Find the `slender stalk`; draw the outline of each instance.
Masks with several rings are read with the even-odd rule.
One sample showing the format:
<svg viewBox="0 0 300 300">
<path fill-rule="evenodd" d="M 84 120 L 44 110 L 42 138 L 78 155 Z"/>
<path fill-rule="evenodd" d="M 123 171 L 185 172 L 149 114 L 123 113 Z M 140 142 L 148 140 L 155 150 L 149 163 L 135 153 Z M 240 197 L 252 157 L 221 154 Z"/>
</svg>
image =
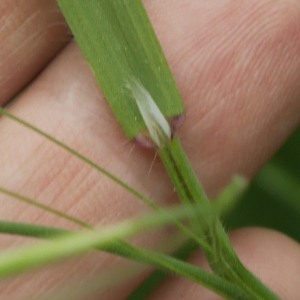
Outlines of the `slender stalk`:
<svg viewBox="0 0 300 300">
<path fill-rule="evenodd" d="M 151 207 L 156 210 L 160 209 L 155 203 L 131 187 L 115 176 L 86 157 L 70 147 L 66 145 L 62 142 L 56 139 L 52 136 L 32 125 L 25 121 L 10 113 L 6 110 L 0 107 L 0 115 L 3 115 L 35 132 L 40 135 L 52 142 L 58 146 L 64 149 L 81 160 L 109 178 L 116 183 Z"/>
<path fill-rule="evenodd" d="M 212 269 L 215 273 L 236 284 L 246 292 L 254 299 L 279 299 L 253 275 L 244 268 L 238 258 L 223 227 L 220 222 L 216 213 L 209 201 L 194 172 L 184 152 L 176 135 L 172 137 L 169 125 L 149 93 L 141 84 L 131 83 L 130 88 L 136 101 L 147 128 L 152 141 L 155 145 L 177 192 L 183 204 L 186 205 L 196 204 L 201 210 L 200 219 L 198 214 L 193 214 L 190 219 L 191 224 L 196 231 L 207 243 L 211 247 L 203 249 L 205 254 Z"/>
<path fill-rule="evenodd" d="M 20 124 L 37 133 L 70 153 L 89 165 L 115 182 L 129 192 L 145 203 L 153 209 L 160 212 L 164 212 L 164 209 L 160 207 L 143 195 L 112 174 L 106 170 L 102 168 L 95 163 L 65 144 L 51 136 L 45 132 L 22 120 L 16 116 L 11 114 L 4 109 L 0 108 L 0 115 L 3 115 Z M 38 207 L 58 216 L 77 224 L 85 228 L 93 229 L 92 226 L 78 219 L 61 212 L 50 207 L 16 193 L 8 190 L 4 188 L 0 187 L 0 192 L 20 200 L 34 206 Z M 209 249 L 209 247 L 203 239 L 197 235 L 177 219 L 173 217 L 174 224 L 179 228 L 191 238 L 195 240 L 203 249 Z"/>
<path fill-rule="evenodd" d="M 11 197 L 15 198 L 24 202 L 30 205 L 32 205 L 39 208 L 44 210 L 57 216 L 79 225 L 85 228 L 92 229 L 93 227 L 82 221 L 78 219 L 64 213 L 49 206 L 45 205 L 16 193 L 6 189 L 0 187 L 0 193 L 2 193 Z"/>
<path fill-rule="evenodd" d="M 201 236 L 205 237 L 207 242 L 211 247 L 210 251 L 203 249 L 210 265 L 215 273 L 236 284 L 251 296 L 251 299 L 280 299 L 264 285 L 251 273 L 242 265 L 235 252 L 225 231 L 198 180 L 183 150 L 176 135 L 173 140 L 167 142 L 165 138 L 163 143 L 158 152 L 161 158 L 183 204 L 198 204 L 202 208 L 201 217 L 201 223 L 207 225 L 203 227 L 195 227 L 200 222 L 196 219 L 191 220 L 194 226 Z"/>
<path fill-rule="evenodd" d="M 195 234 L 188 233 L 202 246 L 210 262 L 214 262 L 213 268 L 225 278 L 229 278 L 231 282 L 237 283 L 239 278 L 232 270 L 230 263 L 228 261 L 234 262 L 234 264 L 244 275 L 247 279 L 245 285 L 244 281 L 240 280 L 239 285 L 244 285 L 244 291 L 248 290 L 248 296 L 253 292 L 251 286 L 246 285 L 250 282 L 259 287 L 261 286 L 260 282 L 240 264 L 231 247 L 226 235 L 219 222 L 214 223 L 213 220 L 217 220 L 217 216 L 211 207 L 209 202 L 194 173 L 185 155 L 176 136 L 171 143 L 168 139 L 164 139 L 164 146 L 159 151 L 160 156 L 164 162 L 172 180 L 176 182 L 176 188 L 180 196 L 184 201 L 185 204 L 194 203 L 200 204 L 202 208 L 201 219 L 196 222 L 199 226 L 198 228 L 202 234 L 195 238 Z M 56 229 L 44 232 L 44 228 L 33 228 L 30 226 L 5 224 L 3 221 L 0 225 L 2 228 L 2 232 L 12 233 L 40 237 L 46 236 L 51 237 L 59 233 Z M 73 154 L 82 159 L 81 155 L 76 153 L 74 150 L 63 144 L 52 137 L 7 112 L 7 111 L 0 109 L 1 113 L 44 136 L 51 141 L 69 151 Z M 135 254 L 138 250 L 123 242 L 111 245 L 105 250 L 128 258 L 131 256 L 130 251 Z M 146 263 L 150 262 L 145 255 L 141 252 L 141 257 L 133 256 L 130 258 Z M 248 299 L 245 295 L 240 298 L 241 292 L 235 294 L 236 297 L 227 296 L 228 299 Z M 222 251 L 222 244 L 214 237 L 219 235 L 223 236 L 223 241 L 227 241 L 223 246 L 226 245 Z M 191 275 L 185 274 L 186 277 L 195 281 L 198 275 Z M 230 259 L 224 259 L 221 255 L 231 253 Z M 6 190 L 1 191 L 11 196 L 15 197 L 16 195 Z M 207 286 L 220 294 L 225 296 L 226 295 L 211 286 Z M 155 265 L 161 269 L 176 272 L 174 269 L 161 268 L 163 266 Z M 95 167 L 95 164 L 84 158 L 89 164 Z M 23 197 L 21 198 L 27 202 L 32 200 Z M 174 223 L 181 225 L 181 229 L 186 230 L 178 221 Z M 182 276 L 185 275 L 178 270 L 177 273 Z M 197 281 L 201 284 L 206 285 L 203 281 Z M 265 297 L 264 299 L 277 299 L 279 298 L 270 298 Z M 203 242 L 203 236 L 208 238 Z M 263 299 L 255 296 L 253 299 Z M 204 229 L 214 228 L 214 230 L 206 230 Z M 99 171 L 103 172 L 103 170 L 96 167 Z M 84 228 L 90 225 L 84 224 Z M 225 247 L 229 250 L 226 253 Z M 74 221 L 71 217 L 70 221 Z"/>
<path fill-rule="evenodd" d="M 237 286 L 228 282 L 219 276 L 207 272 L 194 266 L 173 257 L 167 255 L 133 246 L 121 240 L 116 240 L 106 244 L 101 243 L 99 244 L 95 243 L 88 238 L 89 242 L 96 250 L 108 252 L 135 261 L 153 266 L 167 272 L 171 272 L 187 278 L 212 290 L 227 299 L 238 300 L 246 300 L 251 299 Z M 0 233 L 15 234 L 39 238 L 49 239 L 58 238 L 61 236 L 70 236 L 75 233 L 71 231 L 61 229 L 29 224 L 1 221 L 0 224 Z M 36 258 L 38 259 L 35 253 L 32 254 L 32 249 L 28 253 L 28 259 Z M 17 257 L 14 258 L 20 261 L 21 269 L 23 257 L 20 255 L 20 259 Z M 10 268 L 11 273 L 18 271 Z M 85 244 L 86 241 L 86 237 L 82 236 Z M 54 254 L 48 251 L 48 255 L 52 255 Z M 9 263 L 8 259 L 5 264 Z M 74 243 L 78 245 L 78 241 Z M 45 261 L 45 258 L 40 258 Z M 3 270 L 1 270 L 0 275 Z"/>
<path fill-rule="evenodd" d="M 198 208 L 194 206 L 184 208 L 180 207 L 170 209 L 169 213 L 163 212 L 157 212 L 140 217 L 133 220 L 122 222 L 118 224 L 99 229 L 89 230 L 85 230 L 82 232 L 76 232 L 62 236 L 52 240 L 51 248 L 48 243 L 45 243 L 32 246 L 27 246 L 11 251 L 1 253 L 0 258 L 0 278 L 18 273 L 19 272 L 50 263 L 54 260 L 62 259 L 72 255 L 80 254 L 98 245 L 106 246 L 113 242 L 136 234 L 142 231 L 173 223 L 174 218 L 185 219 Z"/>
</svg>

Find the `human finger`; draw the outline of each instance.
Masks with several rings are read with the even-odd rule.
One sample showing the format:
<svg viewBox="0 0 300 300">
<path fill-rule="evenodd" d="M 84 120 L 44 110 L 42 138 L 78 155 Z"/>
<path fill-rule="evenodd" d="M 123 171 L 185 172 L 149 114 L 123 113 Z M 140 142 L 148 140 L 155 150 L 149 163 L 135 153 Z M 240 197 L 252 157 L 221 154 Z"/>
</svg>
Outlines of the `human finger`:
<svg viewBox="0 0 300 300">
<path fill-rule="evenodd" d="M 184 98 L 187 111 L 187 122 L 179 133 L 190 158 L 203 182 L 206 189 L 211 193 L 215 192 L 230 178 L 232 173 L 241 172 L 251 176 L 288 135 L 299 121 L 298 86 L 295 79 L 299 75 L 297 38 L 299 21 L 292 2 L 282 2 L 274 8 L 270 2 L 246 2 L 238 8 L 215 2 L 214 7 L 198 1 L 174 5 L 169 7 L 154 2 L 146 4 Z M 159 161 L 154 164 L 150 175 L 148 175 L 154 153 L 136 148 L 131 152 L 132 145 L 123 134 L 97 86 L 87 64 L 74 43 L 67 48 L 20 98 L 11 111 L 72 146 L 127 182 L 160 204 L 173 202 L 175 198 L 173 189 Z M 1 135 L 3 139 L 1 145 L 2 171 L 0 181 L 8 188 L 64 211 L 92 224 L 100 222 L 106 224 L 122 220 L 146 211 L 145 207 L 120 188 L 68 154 L 26 130 L 3 119 L 1 123 Z M 33 208 L 10 202 L 3 198 L 4 203 L 2 211 L 3 217 L 19 221 L 30 222 L 69 227 L 69 225 Z M 57 270 L 16 282 L 4 291 L 3 296 L 9 290 L 15 294 L 24 292 L 24 284 L 37 294 L 63 282 L 66 276 Z M 114 259 L 98 255 L 85 262 L 71 265 L 80 276 L 92 272 L 90 268 L 100 270 L 105 265 L 113 265 Z M 248 16 L 242 19 L 237 17 L 244 29 L 236 32 L 234 39 L 245 41 L 241 45 L 228 38 L 224 25 L 228 21 L 227 14 L 234 16 Z M 255 40 L 255 33 L 260 32 L 259 24 L 265 24 L 267 19 L 274 30 L 264 32 L 263 46 L 259 56 L 255 55 L 263 40 Z M 166 231 L 141 240 L 143 246 L 155 245 L 167 235 Z M 250 46 L 249 63 L 243 68 L 243 56 L 237 56 L 237 64 L 232 64 L 228 57 L 234 58 L 233 53 L 245 53 Z M 269 65 L 275 69 L 276 92 L 265 87 L 271 71 Z M 228 75 L 219 76 L 217 58 L 227 67 Z M 207 45 L 200 43 L 208 33 L 207 28 L 211 29 L 212 42 Z M 287 46 L 285 50 L 272 51 L 283 37 Z M 221 38 L 222 47 L 229 56 L 219 58 L 219 53 L 216 49 Z M 205 20 L 210 27 L 203 26 L 200 13 L 210 12 L 211 18 Z M 183 28 L 192 35 L 185 39 L 178 28 Z M 3 248 L 22 242 L 3 241 Z M 231 75 L 239 79 L 238 73 L 243 78 L 242 83 L 237 80 L 231 82 Z M 170 14 L 169 20 L 160 14 L 163 9 Z M 261 64 L 261 57 L 270 59 L 270 64 Z M 136 280 L 127 285 L 128 289 L 138 285 Z M 277 19 L 283 11 L 291 16 Z M 253 69 L 252 65 L 258 67 L 259 81 Z M 170 38 L 170 29 L 174 27 L 174 35 Z M 283 54 L 288 56 L 288 60 L 280 60 Z M 62 270 L 70 270 L 70 265 L 64 266 Z M 216 84 L 213 74 L 220 79 Z M 181 27 L 175 27 L 175 21 L 180 23 Z M 177 33 L 178 46 L 174 44 Z M 187 17 L 178 19 L 181 13 Z M 250 72 L 248 78 L 245 74 L 246 70 Z M 189 82 L 191 87 L 185 86 L 185 82 Z M 190 66 L 198 65 L 199 70 Z M 56 278 L 52 282 L 46 278 Z M 191 63 L 193 57 L 198 58 Z"/>
<path fill-rule="evenodd" d="M 4 105 L 20 92 L 49 62 L 63 47 L 71 38 L 70 32 L 65 22 L 55 1 L 49 0 L 45 1 L 33 0 L 24 1 L 20 0 L 13 1 L 3 0 L 0 3 L 0 38 L 1 42 L 0 55 L 0 66 L 1 70 L 0 85 L 0 105 Z"/>
</svg>

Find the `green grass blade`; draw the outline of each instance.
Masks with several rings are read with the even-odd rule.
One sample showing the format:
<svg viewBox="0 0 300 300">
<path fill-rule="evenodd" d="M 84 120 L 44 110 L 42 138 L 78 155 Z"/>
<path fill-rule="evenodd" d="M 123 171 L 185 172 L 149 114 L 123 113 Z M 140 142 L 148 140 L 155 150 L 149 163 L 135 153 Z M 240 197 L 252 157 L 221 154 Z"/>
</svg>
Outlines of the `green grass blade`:
<svg viewBox="0 0 300 300">
<path fill-rule="evenodd" d="M 158 209 L 158 206 L 152 201 L 134 189 L 129 186 L 121 180 L 103 168 L 102 168 L 92 161 L 65 144 L 46 133 L 14 115 L 10 114 L 7 110 L 0 108 L 0 115 L 3 115 L 35 132 L 40 135 L 52 142 L 58 146 L 64 149 L 81 160 L 89 165 L 109 178 L 115 182 L 126 190 L 151 207 L 156 210 Z"/>
<path fill-rule="evenodd" d="M 182 101 L 160 46 L 145 10 L 140 0 L 109 0 L 91 0 L 87 1 L 77 0 L 57 0 L 60 7 L 86 59 L 90 65 L 98 82 L 123 129 L 129 138 L 134 138 L 145 129 L 145 125 L 128 85 L 135 79 L 138 79 L 151 95 L 163 114 L 167 117 L 177 116 L 183 113 L 184 109 Z"/>
<path fill-rule="evenodd" d="M 100 229 L 90 230 L 82 232 L 70 233 L 51 241 L 51 247 L 49 247 L 49 243 L 44 243 L 32 246 L 25 247 L 12 251 L 5 252 L 0 255 L 0 278 L 10 275 L 16 274 L 22 271 L 50 263 L 56 260 L 70 256 L 79 254 L 89 250 L 96 246 L 107 246 L 118 239 L 127 237 L 148 229 L 172 223 L 174 218 L 180 218 L 182 219 L 195 212 L 196 208 L 191 206 L 186 208 L 178 207 L 167 212 L 157 212 L 139 218 L 132 221 L 122 222 L 123 223 Z M 135 247 L 131 247 L 131 250 L 134 251 Z M 20 228 L 19 230 L 26 230 L 24 229 Z"/>
<path fill-rule="evenodd" d="M 75 150 L 64 144 L 48 134 L 23 120 L 11 114 L 6 110 L 0 108 L 0 114 L 4 115 L 14 121 L 24 126 L 42 136 L 70 153 L 91 166 L 118 184 L 148 205 L 152 208 L 157 211 L 162 211 L 164 210 L 149 199 L 138 192 L 133 188 L 129 186 L 120 179 L 116 177 L 109 172 L 79 153 Z M 50 207 L 41 204 L 31 199 L 22 196 L 13 192 L 0 187 L 0 192 L 6 194 L 15 198 L 26 202 L 32 205 L 39 207 L 75 223 L 87 228 L 91 228 L 91 226 L 77 219 L 67 215 Z M 178 220 L 174 219 L 174 223 L 184 232 L 197 242 L 201 247 L 208 250 L 208 246 L 203 239 L 202 239 L 194 233 L 188 228 L 179 222 Z"/>
<path fill-rule="evenodd" d="M 5 234 L 18 235 L 36 238 L 42 238 L 47 239 L 62 235 L 63 234 L 69 233 L 69 231 L 62 229 L 43 226 L 31 224 L 14 222 L 6 221 L 0 221 L 0 233 Z"/>
<path fill-rule="evenodd" d="M 0 187 L 0 193 L 2 193 L 29 204 L 44 210 L 57 216 L 65 219 L 76 224 L 88 229 L 94 229 L 94 227 L 78 219 L 45 205 L 16 193 Z M 198 236 L 191 230 L 175 218 L 173 218 L 173 223 L 184 233 L 196 242 L 206 250 L 209 246 Z M 26 232 L 27 228 L 22 229 L 20 224 L 17 222 L 12 222 L 9 226 L 8 232 L 6 228 L 7 224 L 3 229 L 0 225 L 0 232 L 5 233 L 16 234 L 27 235 Z M 157 211 L 167 213 L 167 211 L 159 207 L 158 206 Z M 6 224 L 5 222 L 3 223 L 0 222 L 1 225 Z M 30 229 L 29 231 L 29 237 L 30 235 Z M 170 215 L 171 219 L 173 217 Z M 21 230 L 25 230 L 24 232 Z"/>
<path fill-rule="evenodd" d="M 238 176 L 234 176 L 232 180 L 219 195 L 212 200 L 212 204 L 218 215 L 223 218 L 229 214 L 236 206 L 239 200 L 240 200 L 248 185 L 248 183 L 246 179 L 242 177 Z"/>
<path fill-rule="evenodd" d="M 34 206 L 44 210 L 57 216 L 79 225 L 85 228 L 91 228 L 93 227 L 87 224 L 88 223 L 83 222 L 80 220 L 64 213 L 55 209 L 51 208 L 50 206 L 44 205 L 38 202 L 23 196 L 16 193 L 0 187 L 0 193 L 2 193 L 26 203 Z"/>
<path fill-rule="evenodd" d="M 198 226 L 199 222 L 199 217 L 195 216 L 191 219 L 192 225 L 197 229 L 200 236 L 205 237 L 207 242 L 211 247 L 210 251 L 203 250 L 213 271 L 217 274 L 236 284 L 240 287 L 250 296 L 254 299 L 280 299 L 243 266 L 238 258 L 224 229 L 216 213 L 205 194 L 193 171 L 191 166 L 176 136 L 175 138 L 164 144 L 159 150 L 159 154 L 184 205 L 189 204 L 197 204 L 201 209 L 201 217 L 204 226 Z"/>
<path fill-rule="evenodd" d="M 106 251 L 136 261 L 156 267 L 166 272 L 171 272 L 185 277 L 212 290 L 228 299 L 247 300 L 248 298 L 238 287 L 215 275 L 175 258 L 164 254 L 135 247 L 121 241 L 115 241 L 116 238 L 124 237 L 124 231 L 122 232 L 122 225 L 115 225 L 110 228 L 106 228 L 102 234 L 111 241 L 110 242 L 98 243 L 101 238 L 101 233 L 94 232 L 90 235 L 97 236 L 96 238 L 84 237 L 85 233 L 76 233 L 61 229 L 29 224 L 9 222 L 2 221 L 0 224 L 0 233 L 16 234 L 38 238 L 52 239 L 58 237 L 55 244 L 38 245 L 23 248 L 7 255 L 0 256 L 0 277 L 4 278 L 14 273 L 18 273 L 49 262 L 54 259 L 58 259 L 65 256 L 69 256 L 73 249 L 73 255 L 77 253 L 76 245 L 80 247 L 80 252 L 84 250 L 90 250 L 92 247 L 101 251 Z M 135 223 L 135 226 L 139 227 L 139 225 L 146 226 L 152 225 L 157 226 L 157 220 L 151 220 L 152 216 L 148 220 L 142 219 L 138 219 L 142 222 L 136 221 L 130 223 Z M 169 212 L 170 214 L 174 213 L 178 216 L 184 216 L 184 211 L 178 208 Z M 159 223 L 163 223 L 169 219 L 162 215 Z M 106 235 L 106 231 L 113 231 L 114 235 Z M 70 245 L 70 237 L 75 245 L 74 249 Z M 63 254 L 61 250 L 65 248 L 69 255 Z M 54 252 L 46 250 L 45 247 L 54 249 Z M 35 265 L 30 264 L 30 260 L 34 260 Z M 193 211 L 186 210 L 187 214 Z M 76 240 L 78 236 L 80 241 Z M 137 228 L 132 231 L 136 232 Z"/>
</svg>

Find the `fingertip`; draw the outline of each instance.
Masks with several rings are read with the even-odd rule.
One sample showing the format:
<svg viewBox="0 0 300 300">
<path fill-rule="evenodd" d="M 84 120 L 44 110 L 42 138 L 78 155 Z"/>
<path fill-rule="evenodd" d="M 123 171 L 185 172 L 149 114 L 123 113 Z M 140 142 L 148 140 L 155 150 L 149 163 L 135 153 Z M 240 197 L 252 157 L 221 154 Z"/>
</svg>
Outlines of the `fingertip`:
<svg viewBox="0 0 300 300">
<path fill-rule="evenodd" d="M 281 233 L 272 230 L 259 228 L 249 228 L 235 231 L 230 234 L 230 237 L 235 249 L 241 260 L 245 265 L 248 268 L 268 286 L 284 299 L 299 299 L 300 289 L 299 283 L 300 269 L 300 247 L 298 243 L 287 236 Z"/>
</svg>

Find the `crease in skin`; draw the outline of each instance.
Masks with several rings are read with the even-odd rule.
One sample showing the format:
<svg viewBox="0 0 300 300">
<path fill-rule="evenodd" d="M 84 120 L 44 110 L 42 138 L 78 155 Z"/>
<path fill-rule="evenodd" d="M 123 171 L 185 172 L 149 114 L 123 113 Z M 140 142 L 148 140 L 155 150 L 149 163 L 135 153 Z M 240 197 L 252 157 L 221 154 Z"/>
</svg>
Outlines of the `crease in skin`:
<svg viewBox="0 0 300 300">
<path fill-rule="evenodd" d="M 3 47 L 0 51 L 0 68 L 3 70 L 0 76 L 2 92 L 1 97 L 1 103 L 6 103 L 26 86 L 63 47 L 69 39 L 67 32 L 69 29 L 64 20 L 57 6 L 55 1 L 14 1 L 12 5 L 10 1 L 4 0 L 0 5 L 0 9 L 3 13 L 0 18 L 4 25 L 0 22 L 0 35 Z M 20 5 L 24 5 L 23 9 Z"/>
<path fill-rule="evenodd" d="M 2 36 L 3 42 L 6 42 L 6 38 L 8 40 L 15 40 L 14 36 L 18 36 L 18 35 L 22 36 L 24 32 L 25 33 L 32 27 L 31 23 L 34 24 L 36 20 L 37 22 L 38 20 L 38 16 L 42 13 L 39 11 L 34 11 L 30 14 L 25 16 L 24 12 L 20 13 L 19 8 L 17 7 L 8 15 L 4 15 L 3 19 L 5 20 L 5 27 L 1 26 L 0 33 Z M 6 35 L 3 34 L 7 31 Z"/>
<path fill-rule="evenodd" d="M 272 75 L 268 76 L 267 71 L 262 72 L 260 71 L 255 71 L 252 67 L 253 71 L 251 72 L 242 72 L 245 74 L 244 78 L 246 78 L 246 74 L 250 79 L 250 75 L 254 80 L 253 85 L 260 80 L 265 78 L 269 80 L 273 80 L 277 78 L 276 74 L 282 72 L 283 68 L 282 63 L 275 69 L 271 69 L 271 73 Z M 252 91 L 253 87 L 248 85 L 248 82 L 244 80 L 242 84 L 240 84 L 233 89 L 232 87 L 230 93 L 226 95 L 226 101 L 231 99 L 231 95 L 234 99 L 237 94 L 244 90 L 243 96 L 245 99 L 245 95 L 250 95 Z M 268 98 L 274 96 L 274 97 L 278 95 L 278 84 L 272 84 L 271 88 L 268 92 Z M 269 69 L 267 67 L 271 65 L 272 61 L 265 61 L 264 57 L 261 57 L 261 60 L 257 62 L 254 58 L 252 58 L 252 62 L 254 60 L 256 61 L 256 65 L 260 65 L 265 64 L 265 69 Z M 291 77 L 290 72 L 284 72 L 284 81 Z M 189 130 L 193 131 L 194 130 L 201 125 L 197 124 L 191 126 Z M 204 118 L 207 119 L 209 115 L 211 115 L 216 108 L 210 109 L 210 113 L 205 115 Z M 203 123 L 203 117 L 200 122 Z M 254 50 L 250 51 L 255 54 Z M 243 65 L 242 69 L 245 67 Z M 223 98 L 224 103 L 225 98 Z M 220 104 L 219 100 L 218 105 Z M 238 101 L 236 104 L 238 105 Z"/>
<path fill-rule="evenodd" d="M 15 3 L 18 1 L 11 2 L 13 1 L 2 1 L 0 4 L 0 22 L 1 26 L 0 29 L 0 33 L 2 36 L 3 32 L 7 31 L 7 35 L 11 34 L 10 30 L 6 30 L 9 29 L 12 25 L 13 24 L 18 24 L 20 20 L 20 16 L 23 16 L 23 14 L 20 14 L 20 7 Z M 15 27 L 17 26 L 12 26 Z"/>
<path fill-rule="evenodd" d="M 39 32 L 35 33 L 34 33 L 27 38 L 22 42 L 18 44 L 18 47 L 14 47 L 13 51 L 10 51 L 8 55 L 4 58 L 6 59 L 2 59 L 0 63 L 0 68 L 2 68 L 7 62 L 9 60 L 24 48 L 27 46 L 25 45 L 30 45 L 31 47 L 29 48 L 34 48 L 34 46 L 38 43 L 37 39 L 38 41 Z M 6 81 L 10 80 L 9 73 L 7 78 L 6 76 Z M 13 75 L 15 74 L 11 74 L 11 77 L 15 76 Z M 34 43 L 31 42 L 33 41 Z"/>
</svg>

